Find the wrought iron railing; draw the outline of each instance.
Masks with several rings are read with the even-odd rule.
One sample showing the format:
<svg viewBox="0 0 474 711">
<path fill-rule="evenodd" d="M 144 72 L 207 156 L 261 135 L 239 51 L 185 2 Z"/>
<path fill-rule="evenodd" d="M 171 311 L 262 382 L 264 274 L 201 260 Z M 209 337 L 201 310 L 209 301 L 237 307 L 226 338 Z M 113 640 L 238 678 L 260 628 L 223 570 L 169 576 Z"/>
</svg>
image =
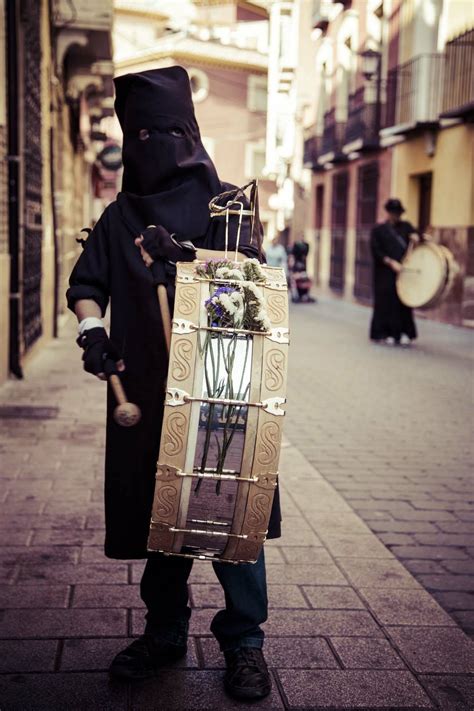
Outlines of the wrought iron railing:
<svg viewBox="0 0 474 711">
<path fill-rule="evenodd" d="M 364 100 L 365 87 L 361 87 L 349 97 L 348 119 L 345 134 L 345 143 L 349 144 L 361 138 L 363 147 L 376 147 L 378 144 L 378 140 L 380 125 L 380 108 L 377 103 L 366 103 Z"/>
<path fill-rule="evenodd" d="M 346 123 L 336 119 L 336 109 L 334 107 L 324 114 L 324 127 L 321 142 L 321 155 L 329 153 L 334 153 L 335 158 L 342 156 L 342 147 L 344 143 L 346 127 Z"/>
<path fill-rule="evenodd" d="M 444 81 L 442 101 L 442 113 L 446 115 L 455 116 L 474 110 L 474 29 L 470 29 L 446 44 L 445 53 L 445 60 Z"/>
<path fill-rule="evenodd" d="M 318 164 L 317 160 L 320 153 L 321 137 L 317 135 L 311 135 L 305 139 L 304 144 L 304 165 L 307 167 L 316 168 Z"/>
<path fill-rule="evenodd" d="M 385 128 L 403 124 L 418 124 L 435 123 L 438 119 L 440 113 L 443 88 L 444 64 L 444 54 L 422 54 L 401 65 L 389 70 L 387 77 L 387 99 L 384 123 Z"/>
</svg>

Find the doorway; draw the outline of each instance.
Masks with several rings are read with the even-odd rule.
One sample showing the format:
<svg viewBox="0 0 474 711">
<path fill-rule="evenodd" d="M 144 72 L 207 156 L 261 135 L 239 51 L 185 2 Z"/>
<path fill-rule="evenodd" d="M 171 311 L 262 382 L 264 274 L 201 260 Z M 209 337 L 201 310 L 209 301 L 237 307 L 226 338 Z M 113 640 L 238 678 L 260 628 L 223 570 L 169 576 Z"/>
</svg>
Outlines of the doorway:
<svg viewBox="0 0 474 711">
<path fill-rule="evenodd" d="M 416 176 L 418 184 L 418 223 L 417 228 L 422 235 L 431 224 L 431 212 L 432 190 L 432 172 L 428 172 Z"/>
<path fill-rule="evenodd" d="M 345 261 L 347 222 L 347 203 L 348 197 L 349 175 L 348 171 L 340 171 L 333 176 L 332 189 L 331 236 L 330 276 L 329 283 L 331 289 L 342 293 L 344 289 Z"/>
</svg>

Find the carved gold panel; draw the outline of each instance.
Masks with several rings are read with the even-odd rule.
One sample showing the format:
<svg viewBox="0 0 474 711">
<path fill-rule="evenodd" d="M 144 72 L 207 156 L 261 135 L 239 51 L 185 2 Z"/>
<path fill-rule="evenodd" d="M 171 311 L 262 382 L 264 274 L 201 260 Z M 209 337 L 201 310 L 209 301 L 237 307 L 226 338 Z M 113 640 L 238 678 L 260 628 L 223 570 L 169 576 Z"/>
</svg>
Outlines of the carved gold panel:
<svg viewBox="0 0 474 711">
<path fill-rule="evenodd" d="M 275 489 L 277 485 L 288 363 L 288 298 L 284 270 L 263 266 L 265 282 L 257 284 L 262 291 L 271 328 L 264 332 L 229 331 L 220 341 L 210 332 L 205 302 L 210 297 L 211 283 L 197 275 L 195 263 L 177 264 L 176 292 L 165 407 L 148 547 L 150 551 L 230 562 L 255 562 L 266 537 Z M 232 354 L 232 369 L 227 388 L 234 393 L 233 398 L 209 397 L 211 372 L 219 391 L 222 374 L 214 361 L 230 363 Z"/>
</svg>

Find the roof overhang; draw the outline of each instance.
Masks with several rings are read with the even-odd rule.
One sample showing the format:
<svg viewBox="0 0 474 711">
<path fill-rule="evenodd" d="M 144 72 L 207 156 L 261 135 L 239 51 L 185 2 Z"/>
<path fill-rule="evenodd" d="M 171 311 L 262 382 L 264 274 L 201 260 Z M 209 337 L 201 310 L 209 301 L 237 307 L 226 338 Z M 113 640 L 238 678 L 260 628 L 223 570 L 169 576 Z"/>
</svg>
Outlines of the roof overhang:
<svg viewBox="0 0 474 711">
<path fill-rule="evenodd" d="M 249 50 L 213 42 L 206 42 L 190 38 L 186 38 L 178 42 L 171 38 L 165 38 L 157 41 L 153 49 L 148 49 L 134 54 L 115 63 L 116 73 L 122 73 L 139 65 L 162 61 L 166 59 L 188 63 L 193 62 L 238 70 L 239 69 L 264 74 L 268 72 L 268 60 L 267 56 L 253 50 Z"/>
</svg>

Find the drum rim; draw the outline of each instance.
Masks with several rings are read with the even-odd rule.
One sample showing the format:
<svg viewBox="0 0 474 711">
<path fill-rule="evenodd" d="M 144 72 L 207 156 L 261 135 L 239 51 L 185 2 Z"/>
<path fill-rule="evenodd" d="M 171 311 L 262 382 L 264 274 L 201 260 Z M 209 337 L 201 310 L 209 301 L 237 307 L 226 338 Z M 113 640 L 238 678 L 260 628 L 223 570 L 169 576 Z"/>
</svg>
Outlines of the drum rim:
<svg viewBox="0 0 474 711">
<path fill-rule="evenodd" d="M 421 248 L 428 248 L 438 259 L 442 266 L 444 265 L 445 275 L 440 285 L 431 298 L 423 304 L 419 305 L 408 304 L 402 299 L 399 286 L 400 282 L 397 274 L 396 287 L 398 297 L 402 303 L 410 308 L 421 310 L 426 310 L 434 307 L 442 296 L 450 282 L 451 272 L 451 266 L 450 262 L 452 258 L 450 250 L 443 245 L 439 245 L 433 242 L 425 241 L 414 247 L 406 257 L 402 261 L 403 265 L 415 251 Z"/>
</svg>

